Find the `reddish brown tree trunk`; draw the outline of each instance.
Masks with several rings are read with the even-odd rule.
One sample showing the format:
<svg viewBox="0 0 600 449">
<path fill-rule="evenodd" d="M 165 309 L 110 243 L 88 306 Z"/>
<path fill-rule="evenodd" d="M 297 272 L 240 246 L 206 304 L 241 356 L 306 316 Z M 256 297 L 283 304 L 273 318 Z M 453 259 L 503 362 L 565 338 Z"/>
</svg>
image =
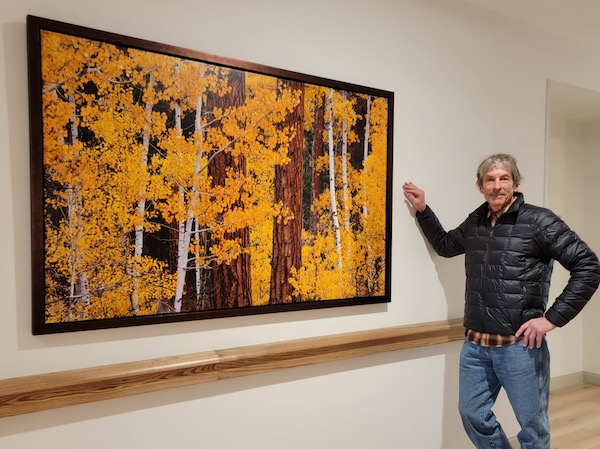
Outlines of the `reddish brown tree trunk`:
<svg viewBox="0 0 600 449">
<path fill-rule="evenodd" d="M 214 308 L 219 309 L 251 306 L 250 260 L 249 247 L 250 239 L 248 226 L 235 231 L 225 233 L 224 238 L 228 240 L 238 240 L 243 252 L 235 259 L 227 263 L 214 263 L 213 272 Z M 230 91 L 222 97 L 212 94 L 207 96 L 207 109 L 211 111 L 218 107 L 224 110 L 241 107 L 245 102 L 245 78 L 243 72 L 231 69 L 227 74 Z M 246 175 L 246 161 L 245 156 L 241 154 L 235 158 L 231 155 L 232 144 L 227 150 L 217 152 L 209 165 L 209 172 L 214 186 L 224 186 L 228 175 L 228 169 L 232 170 L 234 174 Z M 245 208 L 240 196 L 230 209 Z M 231 139 L 236 139 L 240 136 L 227 136 Z M 240 123 L 240 129 L 244 125 Z"/>
<path fill-rule="evenodd" d="M 280 203 L 294 215 L 292 220 L 274 220 L 273 237 L 273 247 L 270 292 L 270 304 L 278 304 L 301 301 L 301 298 L 294 294 L 288 281 L 291 276 L 291 268 L 301 268 L 302 201 L 303 158 L 304 142 L 304 87 L 302 83 L 291 81 L 279 80 L 280 90 L 287 88 L 301 93 L 299 104 L 286 117 L 281 127 L 294 130 L 294 136 L 289 144 L 288 155 L 290 160 L 288 164 L 275 167 L 274 190 L 276 204 Z"/>
</svg>

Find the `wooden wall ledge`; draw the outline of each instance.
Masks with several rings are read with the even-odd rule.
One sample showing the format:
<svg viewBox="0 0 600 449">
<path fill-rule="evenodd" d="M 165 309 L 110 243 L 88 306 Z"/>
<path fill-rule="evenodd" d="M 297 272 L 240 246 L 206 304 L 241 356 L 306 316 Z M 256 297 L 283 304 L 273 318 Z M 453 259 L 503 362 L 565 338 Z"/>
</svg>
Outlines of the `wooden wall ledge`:
<svg viewBox="0 0 600 449">
<path fill-rule="evenodd" d="M 465 336 L 461 318 L 420 324 L 394 327 L 243 347 L 89 368 L 0 380 L 0 418 L 103 400 L 237 377 L 245 376 L 288 368 L 356 357 L 459 340 Z"/>
</svg>

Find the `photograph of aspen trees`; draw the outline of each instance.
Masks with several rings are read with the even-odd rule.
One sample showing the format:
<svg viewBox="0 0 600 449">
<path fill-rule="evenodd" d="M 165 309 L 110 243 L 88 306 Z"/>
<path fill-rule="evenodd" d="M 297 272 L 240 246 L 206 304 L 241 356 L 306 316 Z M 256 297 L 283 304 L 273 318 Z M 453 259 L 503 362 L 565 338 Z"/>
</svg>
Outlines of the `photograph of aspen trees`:
<svg viewBox="0 0 600 449">
<path fill-rule="evenodd" d="M 57 326 L 57 331 L 120 326 L 162 322 L 303 309 L 390 301 L 389 276 L 391 157 L 392 93 L 349 85 L 308 82 L 300 75 L 274 70 L 274 74 L 265 73 L 264 67 L 245 64 L 244 69 L 204 59 L 178 54 L 176 47 L 161 46 L 161 51 L 151 51 L 135 39 L 135 45 L 123 45 L 127 38 L 99 39 L 61 31 L 60 23 L 29 17 L 35 49 L 29 55 L 34 74 L 32 110 L 40 109 L 41 122 L 32 133 L 32 178 L 40 163 L 40 204 L 32 204 L 34 221 L 40 217 L 38 241 L 43 278 L 34 289 L 34 325 L 39 333 L 52 331 L 52 324 L 81 323 L 74 327 Z M 98 31 L 92 37 L 116 36 Z"/>
</svg>

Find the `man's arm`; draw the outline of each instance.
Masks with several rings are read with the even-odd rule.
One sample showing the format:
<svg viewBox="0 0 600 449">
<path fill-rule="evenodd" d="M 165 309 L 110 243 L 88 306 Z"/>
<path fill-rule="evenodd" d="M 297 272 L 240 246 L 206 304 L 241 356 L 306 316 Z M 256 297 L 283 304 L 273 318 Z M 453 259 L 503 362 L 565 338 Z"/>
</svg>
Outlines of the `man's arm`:
<svg viewBox="0 0 600 449">
<path fill-rule="evenodd" d="M 531 348 L 535 345 L 539 348 L 546 333 L 558 327 L 562 327 L 575 317 L 584 307 L 598 287 L 600 280 L 600 265 L 596 255 L 585 242 L 562 221 L 555 215 L 549 212 L 544 221 L 547 225 L 538 232 L 537 241 L 549 256 L 556 260 L 571 273 L 566 287 L 547 311 L 546 316 L 530 320 L 522 325 L 515 335 L 524 337 L 523 344 Z"/>
<path fill-rule="evenodd" d="M 417 212 L 416 217 L 421 228 L 426 237 L 438 255 L 445 257 L 452 257 L 464 253 L 462 229 L 460 227 L 452 231 L 446 232 L 431 209 L 426 204 L 424 191 L 420 189 L 411 182 L 405 182 L 403 186 L 404 195 L 411 205 Z"/>
</svg>

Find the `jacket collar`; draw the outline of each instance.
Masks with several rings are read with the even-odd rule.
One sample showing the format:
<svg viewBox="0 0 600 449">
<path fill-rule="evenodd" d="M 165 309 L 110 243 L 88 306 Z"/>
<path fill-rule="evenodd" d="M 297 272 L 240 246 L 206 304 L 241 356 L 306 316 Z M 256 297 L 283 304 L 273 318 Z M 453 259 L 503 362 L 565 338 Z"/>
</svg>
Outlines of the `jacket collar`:
<svg viewBox="0 0 600 449">
<path fill-rule="evenodd" d="M 516 198 L 509 208 L 504 214 L 507 214 L 518 211 L 524 203 L 524 198 L 523 193 L 519 192 L 514 192 L 514 195 Z M 489 207 L 487 202 L 485 202 L 474 211 L 473 214 L 481 216 L 486 217 L 488 213 Z"/>
</svg>

